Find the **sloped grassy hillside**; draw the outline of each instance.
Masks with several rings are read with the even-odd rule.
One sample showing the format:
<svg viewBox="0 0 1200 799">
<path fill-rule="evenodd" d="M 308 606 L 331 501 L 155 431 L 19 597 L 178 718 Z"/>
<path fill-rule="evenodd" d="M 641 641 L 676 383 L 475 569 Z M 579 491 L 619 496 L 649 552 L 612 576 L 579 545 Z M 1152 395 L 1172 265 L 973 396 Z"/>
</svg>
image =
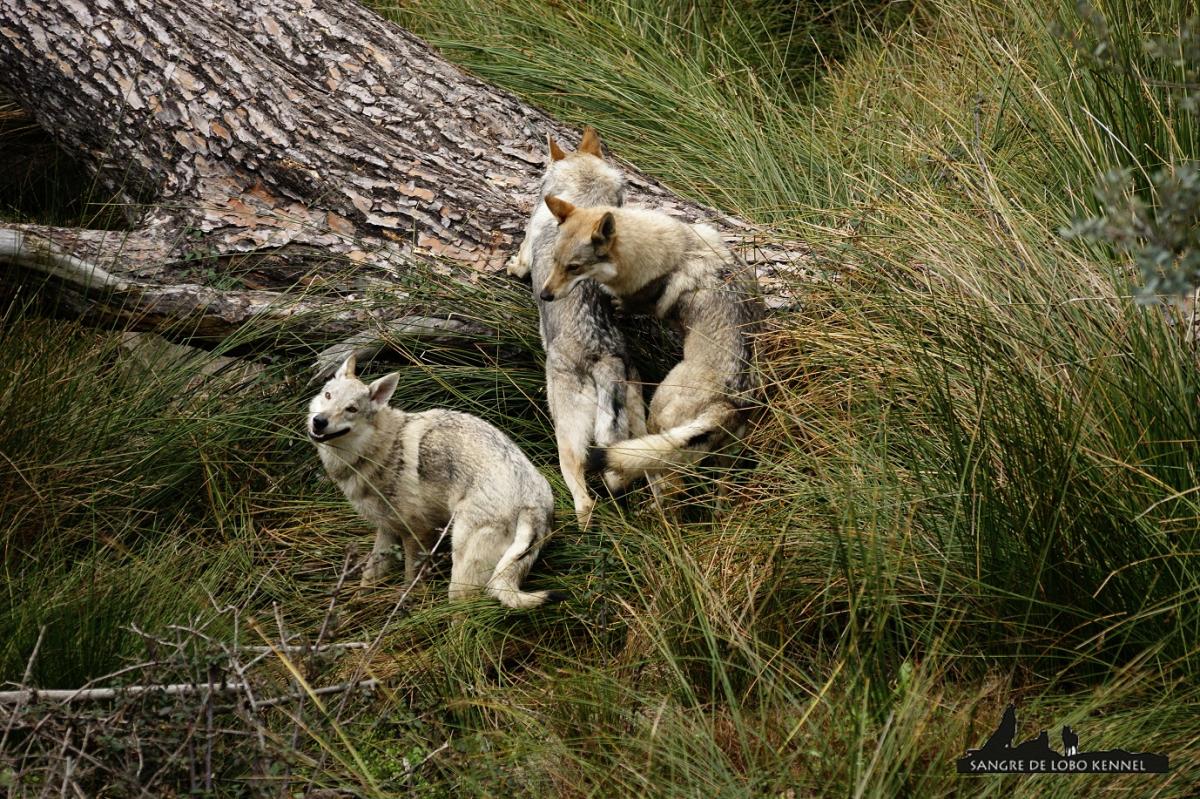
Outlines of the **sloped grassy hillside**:
<svg viewBox="0 0 1200 799">
<path fill-rule="evenodd" d="M 428 38 L 452 60 L 572 121 L 596 124 L 612 150 L 684 192 L 809 242 L 814 264 L 838 279 L 803 285 L 804 309 L 781 317 L 760 343 L 770 393 L 723 505 L 699 490 L 678 522 L 641 500 L 600 510 L 597 531 L 581 535 L 569 519 L 544 411 L 535 316 L 521 288 L 503 297 L 462 296 L 448 287 L 427 287 L 444 301 L 510 320 L 501 339 L 469 353 L 413 351 L 395 401 L 414 409 L 446 404 L 479 414 L 510 431 L 560 488 L 561 529 L 535 570 L 534 584 L 568 587 L 572 601 L 524 616 L 481 603 L 465 613 L 444 603 L 439 578 L 383 629 L 383 651 L 366 665 L 390 690 L 329 734 L 319 713 L 294 746 L 316 758 L 296 770 L 362 795 L 679 796 L 1080 796 L 1112 791 L 1142 796 L 1190 796 L 1200 779 L 1200 609 L 1199 374 L 1182 309 L 1134 302 L 1138 274 L 1128 249 L 1063 231 L 1105 210 L 1091 191 L 1105 172 L 1123 169 L 1154 215 L 1153 176 L 1197 158 L 1198 122 L 1186 99 L 1195 74 L 1178 39 L 1188 4 L 1168 1 L 1085 6 L 989 2 L 843 5 L 721 1 L 696 7 L 625 0 L 531 4 L 514 0 L 415 0 L 379 10 Z M 319 472 L 301 427 L 307 360 L 274 364 L 251 388 L 195 387 L 188 368 L 138 371 L 108 334 L 45 319 L 24 293 L 8 299 L 1 331 L 0 526 L 6 587 L 0 606 L 0 674 L 18 680 L 43 627 L 35 684 L 71 687 L 140 656 L 144 644 L 131 631 L 214 617 L 218 604 L 313 636 L 322 625 L 348 542 L 367 533 Z M 1020 702 L 1022 735 L 1070 723 L 1092 750 L 1120 746 L 1169 754 L 1172 775 L 959 779 L 952 760 L 987 736 L 1009 699 Z M 344 640 L 378 635 L 396 597 L 387 592 L 345 601 L 335 631 Z"/>
</svg>

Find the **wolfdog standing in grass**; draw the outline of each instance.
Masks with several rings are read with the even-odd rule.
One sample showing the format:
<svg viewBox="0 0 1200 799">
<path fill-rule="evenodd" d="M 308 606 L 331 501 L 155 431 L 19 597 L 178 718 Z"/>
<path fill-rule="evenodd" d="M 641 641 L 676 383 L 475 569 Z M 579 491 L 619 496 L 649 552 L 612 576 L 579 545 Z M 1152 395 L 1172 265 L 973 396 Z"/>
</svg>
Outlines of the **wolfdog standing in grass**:
<svg viewBox="0 0 1200 799">
<path fill-rule="evenodd" d="M 587 528 L 595 502 L 585 483 L 585 459 L 589 445 L 603 446 L 645 434 L 645 409 L 638 374 L 629 359 L 624 338 L 616 325 L 611 297 L 592 281 L 584 281 L 575 291 L 551 304 L 538 299 L 541 335 L 546 355 L 547 402 L 554 424 L 561 471 L 573 498 L 575 511 L 581 527 Z M 620 172 L 604 161 L 599 138 L 593 128 L 586 128 L 578 151 L 567 154 L 551 137 L 548 142 L 550 160 L 522 246 L 507 270 L 520 278 L 532 273 L 535 296 L 550 272 L 558 223 L 542 200 L 549 194 L 558 195 L 580 205 L 619 205 L 623 202 L 624 179 Z M 629 479 L 611 470 L 604 475 L 609 490 L 619 491 Z"/>
<path fill-rule="evenodd" d="M 307 429 L 331 478 L 337 483 L 358 513 L 378 530 L 362 580 L 364 586 L 373 584 L 389 570 L 397 537 L 403 543 L 406 581 L 414 581 L 419 549 L 431 550 L 443 525 L 451 524 L 452 571 L 449 593 L 451 600 L 483 590 L 511 608 L 530 608 L 565 597 L 558 591 L 525 592 L 520 587 L 553 524 L 553 496 L 550 486 L 515 443 L 495 427 L 474 416 L 442 409 L 410 414 L 387 405 L 399 378 L 395 372 L 366 385 L 354 375 L 355 361 L 351 355 L 310 402 Z"/>
</svg>

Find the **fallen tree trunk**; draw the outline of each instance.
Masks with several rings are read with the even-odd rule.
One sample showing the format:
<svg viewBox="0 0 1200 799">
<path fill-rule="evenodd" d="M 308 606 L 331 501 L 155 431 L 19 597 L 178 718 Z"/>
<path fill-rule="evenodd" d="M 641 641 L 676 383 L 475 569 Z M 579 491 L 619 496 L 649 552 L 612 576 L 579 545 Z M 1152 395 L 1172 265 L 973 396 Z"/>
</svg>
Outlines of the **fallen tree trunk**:
<svg viewBox="0 0 1200 799">
<path fill-rule="evenodd" d="M 0 82 L 66 150 L 84 163 L 120 202 L 130 230 L 117 231 L 0 224 L 0 261 L 51 275 L 62 284 L 75 310 L 128 328 L 164 331 L 194 340 L 219 340 L 257 321 L 294 324 L 315 338 L 369 340 L 373 327 L 420 335 L 469 329 L 469 320 L 428 317 L 396 290 L 396 279 L 410 269 L 438 272 L 471 281 L 494 280 L 518 242 L 543 162 L 546 133 L 572 143 L 575 135 L 519 99 L 453 68 L 419 39 L 346 0 L 67 0 L 53 5 L 31 0 L 0 0 Z M 631 202 L 655 205 L 689 220 L 710 221 L 755 268 L 770 294 L 782 273 L 799 268 L 804 254 L 737 219 L 679 198 L 631 168 Z"/>
</svg>

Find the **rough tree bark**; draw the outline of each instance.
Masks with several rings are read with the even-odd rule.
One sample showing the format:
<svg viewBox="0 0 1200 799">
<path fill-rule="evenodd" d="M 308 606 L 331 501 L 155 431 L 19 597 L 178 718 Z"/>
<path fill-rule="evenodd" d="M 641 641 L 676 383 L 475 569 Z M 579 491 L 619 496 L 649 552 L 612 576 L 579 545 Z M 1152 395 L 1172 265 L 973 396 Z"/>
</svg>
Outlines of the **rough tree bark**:
<svg viewBox="0 0 1200 799">
<path fill-rule="evenodd" d="M 217 340 L 255 320 L 294 320 L 325 337 L 346 336 L 375 325 L 398 325 L 411 332 L 462 328 L 467 322 L 426 317 L 401 302 L 381 314 L 357 300 L 367 287 L 389 285 L 399 269 L 458 270 L 466 280 L 493 279 L 519 239 L 543 162 L 546 133 L 573 143 L 575 134 L 523 102 L 452 67 L 419 39 L 348 0 L 62 0 L 0 0 L 0 82 L 122 201 L 130 231 L 66 229 L 24 224 L 0 226 L 0 261 L 47 272 L 59 279 L 80 310 L 135 328 L 154 329 L 185 322 L 190 337 Z M 679 198 L 631 168 L 631 202 L 657 205 L 688 219 L 710 221 L 758 270 L 768 292 L 778 293 L 777 277 L 804 262 L 798 246 L 782 244 L 742 221 Z"/>
</svg>

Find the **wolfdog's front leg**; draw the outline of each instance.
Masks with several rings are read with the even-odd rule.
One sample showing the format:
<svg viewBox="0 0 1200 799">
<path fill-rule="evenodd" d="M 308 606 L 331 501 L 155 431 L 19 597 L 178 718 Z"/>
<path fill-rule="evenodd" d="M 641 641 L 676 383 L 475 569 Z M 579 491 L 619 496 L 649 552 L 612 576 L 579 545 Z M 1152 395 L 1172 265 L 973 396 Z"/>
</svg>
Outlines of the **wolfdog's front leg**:
<svg viewBox="0 0 1200 799">
<path fill-rule="evenodd" d="M 571 440 L 569 432 L 565 431 L 557 436 L 559 448 L 560 468 L 573 499 L 578 523 L 581 529 L 588 529 L 595 502 L 586 485 L 584 463 L 585 444 L 582 448 L 576 442 Z"/>
<path fill-rule="evenodd" d="M 381 527 L 377 531 L 372 551 L 365 566 L 361 582 L 361 586 L 368 587 L 374 585 L 385 575 L 390 571 L 393 564 L 393 557 L 392 552 L 397 542 L 395 536 L 392 532 Z M 408 563 L 406 558 L 406 575 L 408 568 Z"/>
<path fill-rule="evenodd" d="M 411 586 L 415 581 L 417 577 L 417 567 L 421 552 L 420 545 L 416 537 L 410 534 L 405 534 L 402 539 L 404 549 L 404 553 L 405 580 L 406 586 Z"/>
<path fill-rule="evenodd" d="M 527 233 L 517 253 L 509 259 L 506 265 L 506 270 L 508 274 L 523 280 L 529 276 L 531 267 L 529 253 L 531 238 Z"/>
</svg>

